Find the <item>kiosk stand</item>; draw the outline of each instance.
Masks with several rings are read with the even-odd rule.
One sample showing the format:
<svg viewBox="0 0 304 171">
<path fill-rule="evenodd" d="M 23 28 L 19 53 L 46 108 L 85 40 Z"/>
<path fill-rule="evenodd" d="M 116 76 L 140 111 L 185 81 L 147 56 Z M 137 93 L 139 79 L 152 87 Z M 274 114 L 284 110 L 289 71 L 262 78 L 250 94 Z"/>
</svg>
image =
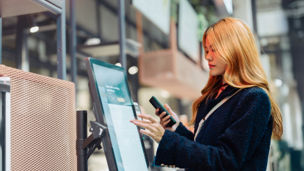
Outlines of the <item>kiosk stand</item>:
<svg viewBox="0 0 304 171">
<path fill-rule="evenodd" d="M 87 135 L 87 111 L 77 111 L 77 163 L 77 170 L 80 171 L 87 171 L 88 169 L 88 160 L 91 155 L 95 150 L 96 148 L 101 149 L 101 144 L 100 146 L 103 137 L 103 133 L 105 129 L 108 129 L 106 127 L 99 123 L 95 121 L 90 121 L 91 125 L 90 132 L 93 132 L 92 133 L 88 138 Z"/>
<path fill-rule="evenodd" d="M 86 58 L 89 82 L 89 88 L 93 103 L 93 111 L 97 122 L 92 122 L 92 135 L 85 140 L 86 136 L 80 137 L 81 141 L 78 141 L 78 147 L 84 149 L 83 154 L 87 157 L 93 152 L 95 148 L 100 148 L 100 143 L 102 139 L 105 154 L 107 161 L 108 167 L 110 171 L 133 171 L 137 170 L 144 171 L 148 171 L 148 167 L 149 165 L 146 157 L 143 140 L 140 133 L 140 128 L 129 122 L 137 118 L 130 92 L 128 84 L 127 75 L 123 68 L 92 58 Z M 84 118 L 79 118 L 79 122 L 82 122 L 82 127 L 78 126 L 80 128 L 79 133 L 85 130 L 86 117 Z M 106 131 L 104 126 L 99 124 L 100 123 L 107 126 Z M 80 166 L 84 159 L 78 162 Z"/>
</svg>

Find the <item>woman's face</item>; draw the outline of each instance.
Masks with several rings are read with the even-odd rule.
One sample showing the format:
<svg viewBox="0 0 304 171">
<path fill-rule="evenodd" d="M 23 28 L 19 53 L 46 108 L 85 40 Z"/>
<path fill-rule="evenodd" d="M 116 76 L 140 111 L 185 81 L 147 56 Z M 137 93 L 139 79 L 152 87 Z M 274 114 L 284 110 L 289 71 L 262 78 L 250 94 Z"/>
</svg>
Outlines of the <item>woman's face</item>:
<svg viewBox="0 0 304 171">
<path fill-rule="evenodd" d="M 216 76 L 223 75 L 225 72 L 227 65 L 220 57 L 219 53 L 216 51 L 212 45 L 208 40 L 208 36 L 206 37 L 205 50 L 205 58 L 208 62 L 209 67 L 210 71 L 209 71 L 212 76 Z"/>
</svg>

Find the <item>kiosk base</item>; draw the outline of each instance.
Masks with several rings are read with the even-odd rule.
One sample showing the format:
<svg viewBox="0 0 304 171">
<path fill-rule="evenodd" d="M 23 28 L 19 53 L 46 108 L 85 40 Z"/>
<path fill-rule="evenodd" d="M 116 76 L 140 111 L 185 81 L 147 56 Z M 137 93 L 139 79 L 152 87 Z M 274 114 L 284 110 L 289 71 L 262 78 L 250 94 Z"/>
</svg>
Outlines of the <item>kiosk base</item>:
<svg viewBox="0 0 304 171">
<path fill-rule="evenodd" d="M 96 148 L 101 149 L 101 143 L 103 135 L 103 131 L 107 128 L 101 124 L 95 121 L 90 121 L 91 125 L 90 132 L 93 132 L 92 133 L 88 138 L 87 135 L 87 111 L 77 111 L 77 163 L 77 170 L 80 171 L 88 171 L 88 160 L 91 155 L 95 150 Z"/>
</svg>

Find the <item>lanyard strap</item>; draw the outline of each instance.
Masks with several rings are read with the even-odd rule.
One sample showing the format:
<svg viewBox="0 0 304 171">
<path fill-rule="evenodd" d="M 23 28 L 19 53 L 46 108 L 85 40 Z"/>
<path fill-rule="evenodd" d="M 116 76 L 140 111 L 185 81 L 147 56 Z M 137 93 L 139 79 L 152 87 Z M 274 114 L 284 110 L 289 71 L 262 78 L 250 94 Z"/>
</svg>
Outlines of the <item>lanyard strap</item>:
<svg viewBox="0 0 304 171">
<path fill-rule="evenodd" d="M 210 114 L 213 114 L 216 109 L 217 109 L 223 104 L 236 94 L 241 90 L 243 89 L 240 89 L 238 90 L 233 94 L 232 95 L 227 97 L 222 100 L 209 111 L 205 118 L 206 119 L 201 119 L 201 121 L 199 123 L 198 128 L 196 132 L 194 137 L 194 141 L 196 141 L 197 136 L 200 131 L 202 127 L 204 122 L 212 115 Z"/>
</svg>

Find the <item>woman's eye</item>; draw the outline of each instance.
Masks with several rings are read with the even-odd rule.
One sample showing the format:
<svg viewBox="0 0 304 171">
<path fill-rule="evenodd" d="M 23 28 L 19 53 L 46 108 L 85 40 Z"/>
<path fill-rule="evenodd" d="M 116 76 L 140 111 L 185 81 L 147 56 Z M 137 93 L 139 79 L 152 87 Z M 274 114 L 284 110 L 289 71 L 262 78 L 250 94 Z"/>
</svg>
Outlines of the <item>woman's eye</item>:
<svg viewBox="0 0 304 171">
<path fill-rule="evenodd" d="M 205 52 L 207 55 L 209 51 L 205 51 Z"/>
</svg>

